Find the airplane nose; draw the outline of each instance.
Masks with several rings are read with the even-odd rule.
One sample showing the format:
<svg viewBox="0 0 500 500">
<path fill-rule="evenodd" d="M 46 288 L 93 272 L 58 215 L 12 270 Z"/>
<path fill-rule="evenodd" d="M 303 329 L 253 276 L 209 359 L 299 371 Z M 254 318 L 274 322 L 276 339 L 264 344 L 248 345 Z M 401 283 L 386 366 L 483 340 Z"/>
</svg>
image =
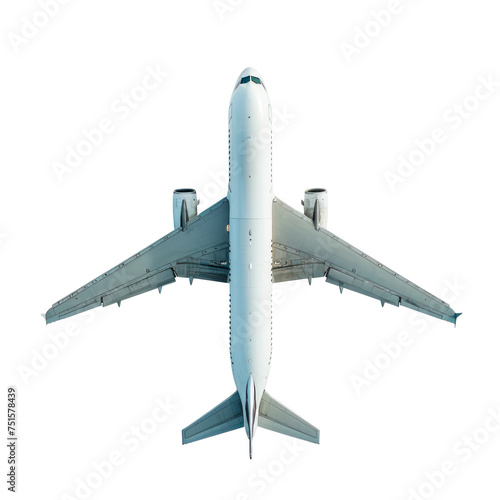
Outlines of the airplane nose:
<svg viewBox="0 0 500 500">
<path fill-rule="evenodd" d="M 238 78 L 239 80 L 244 77 L 247 76 L 255 76 L 261 78 L 261 76 L 260 74 L 255 68 L 251 67 L 247 67 L 241 72 Z"/>
<path fill-rule="evenodd" d="M 260 74 L 255 68 L 251 67 L 247 67 L 239 75 L 235 85 L 234 90 L 239 87 L 239 85 L 244 77 L 247 80 L 243 80 L 243 83 L 246 83 L 250 81 L 250 77 L 253 77 L 255 83 L 261 83 L 265 91 L 265 89 Z M 246 87 L 249 88 L 253 88 L 251 85 L 250 87 Z M 254 79 L 257 78 L 257 80 Z"/>
</svg>

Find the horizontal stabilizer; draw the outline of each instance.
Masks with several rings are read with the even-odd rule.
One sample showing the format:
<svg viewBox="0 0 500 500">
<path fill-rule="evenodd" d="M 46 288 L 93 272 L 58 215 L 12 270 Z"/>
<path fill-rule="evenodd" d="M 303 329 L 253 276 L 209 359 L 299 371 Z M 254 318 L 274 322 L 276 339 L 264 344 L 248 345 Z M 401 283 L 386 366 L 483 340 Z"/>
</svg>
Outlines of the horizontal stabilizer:
<svg viewBox="0 0 500 500">
<path fill-rule="evenodd" d="M 182 430 L 182 443 L 185 444 L 217 435 L 240 428 L 244 426 L 243 413 L 241 401 L 238 391 L 217 406 L 187 427 Z"/>
<path fill-rule="evenodd" d="M 275 400 L 264 390 L 259 409 L 258 426 L 280 433 L 300 439 L 319 444 L 319 430 Z"/>
</svg>

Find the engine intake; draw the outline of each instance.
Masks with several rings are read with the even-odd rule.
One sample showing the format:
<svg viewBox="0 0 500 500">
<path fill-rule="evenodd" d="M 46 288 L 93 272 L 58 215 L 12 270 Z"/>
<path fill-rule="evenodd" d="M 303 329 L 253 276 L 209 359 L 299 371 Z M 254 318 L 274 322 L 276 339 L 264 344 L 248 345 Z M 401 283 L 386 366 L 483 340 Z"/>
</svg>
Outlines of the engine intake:
<svg viewBox="0 0 500 500">
<path fill-rule="evenodd" d="M 302 203 L 304 207 L 304 214 L 314 222 L 317 231 L 320 227 L 326 228 L 328 220 L 328 194 L 326 189 L 320 188 L 315 188 L 313 189 L 307 189 L 304 194 L 304 199 Z"/>
<path fill-rule="evenodd" d="M 197 198 L 196 190 L 188 188 L 186 189 L 176 189 L 173 193 L 173 209 L 174 227 L 175 229 L 182 228 L 183 232 L 186 229 L 188 221 L 197 215 L 197 209 L 199 202 Z"/>
</svg>

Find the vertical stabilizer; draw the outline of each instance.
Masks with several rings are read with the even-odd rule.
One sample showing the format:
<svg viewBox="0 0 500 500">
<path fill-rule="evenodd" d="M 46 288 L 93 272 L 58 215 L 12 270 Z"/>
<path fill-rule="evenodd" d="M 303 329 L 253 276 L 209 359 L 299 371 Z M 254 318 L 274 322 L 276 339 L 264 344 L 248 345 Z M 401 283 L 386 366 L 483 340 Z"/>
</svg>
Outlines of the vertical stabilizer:
<svg viewBox="0 0 500 500">
<path fill-rule="evenodd" d="M 249 452 L 250 460 L 252 457 L 252 443 L 256 428 L 257 421 L 257 416 L 255 384 L 252 375 L 250 375 L 247 382 L 246 393 L 245 414 L 247 425 L 247 433 L 249 440 Z"/>
</svg>

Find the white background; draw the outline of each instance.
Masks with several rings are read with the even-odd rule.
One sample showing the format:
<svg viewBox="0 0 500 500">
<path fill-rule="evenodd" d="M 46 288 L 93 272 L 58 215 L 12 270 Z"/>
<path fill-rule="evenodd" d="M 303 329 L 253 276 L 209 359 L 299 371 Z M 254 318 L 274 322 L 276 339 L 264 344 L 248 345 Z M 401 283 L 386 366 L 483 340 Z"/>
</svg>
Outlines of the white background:
<svg viewBox="0 0 500 500">
<path fill-rule="evenodd" d="M 498 247 L 499 87 L 455 130 L 443 114 L 475 92 L 480 77 L 500 82 L 498 14 L 492 1 L 401 1 L 399 12 L 348 61 L 342 50 L 388 2 L 378 1 L 307 2 L 244 0 L 216 9 L 211 1 L 70 1 L 16 51 L 15 37 L 40 9 L 38 2 L 25 0 L 2 5 L 0 240 L 2 393 L 10 383 L 18 387 L 18 499 L 84 498 L 78 481 L 95 480 L 87 498 L 284 498 L 405 499 L 420 488 L 421 498 L 460 499 L 499 497 L 500 432 L 483 430 L 490 412 L 499 412 Z M 52 303 L 172 230 L 171 198 L 174 188 L 196 187 L 204 210 L 226 194 L 223 180 L 227 166 L 227 106 L 237 75 L 250 64 L 261 72 L 275 110 L 288 117 L 273 134 L 275 195 L 299 210 L 304 188 L 326 187 L 330 196 L 329 229 L 463 312 L 457 327 L 388 306 L 315 280 L 311 288 L 306 283 L 275 285 L 285 297 L 274 311 L 274 356 L 268 388 L 270 394 L 321 429 L 321 445 L 295 442 L 289 438 L 260 429 L 255 440 L 254 460 L 249 461 L 246 434 L 240 430 L 182 447 L 180 430 L 234 392 L 228 352 L 228 285 L 186 280 L 111 307 L 45 326 L 41 315 Z M 397 170 L 399 154 L 408 157 L 418 139 L 428 138 L 436 126 L 445 129 L 447 141 L 391 191 L 383 173 Z M 52 166 L 107 116 L 116 127 L 79 165 L 59 180 Z M 170 74 L 124 119 L 112 109 L 113 102 L 139 85 L 148 70 L 157 66 Z M 177 408 L 133 452 L 120 437 L 155 415 L 156 398 L 168 398 Z M 384 359 L 382 344 L 395 341 L 405 331 L 410 343 L 357 393 L 352 376 L 362 377 L 367 363 Z M 123 460 L 99 486 L 92 462 L 102 462 L 118 451 Z M 446 460 L 455 466 L 440 488 L 425 486 L 426 476 L 438 470 Z M 464 434 L 486 442 L 467 454 Z M 65 348 L 54 351 L 53 336 L 67 339 Z M 70 338 L 64 331 L 75 326 L 78 334 Z M 6 447 L 0 459 L 6 470 Z"/>
</svg>

